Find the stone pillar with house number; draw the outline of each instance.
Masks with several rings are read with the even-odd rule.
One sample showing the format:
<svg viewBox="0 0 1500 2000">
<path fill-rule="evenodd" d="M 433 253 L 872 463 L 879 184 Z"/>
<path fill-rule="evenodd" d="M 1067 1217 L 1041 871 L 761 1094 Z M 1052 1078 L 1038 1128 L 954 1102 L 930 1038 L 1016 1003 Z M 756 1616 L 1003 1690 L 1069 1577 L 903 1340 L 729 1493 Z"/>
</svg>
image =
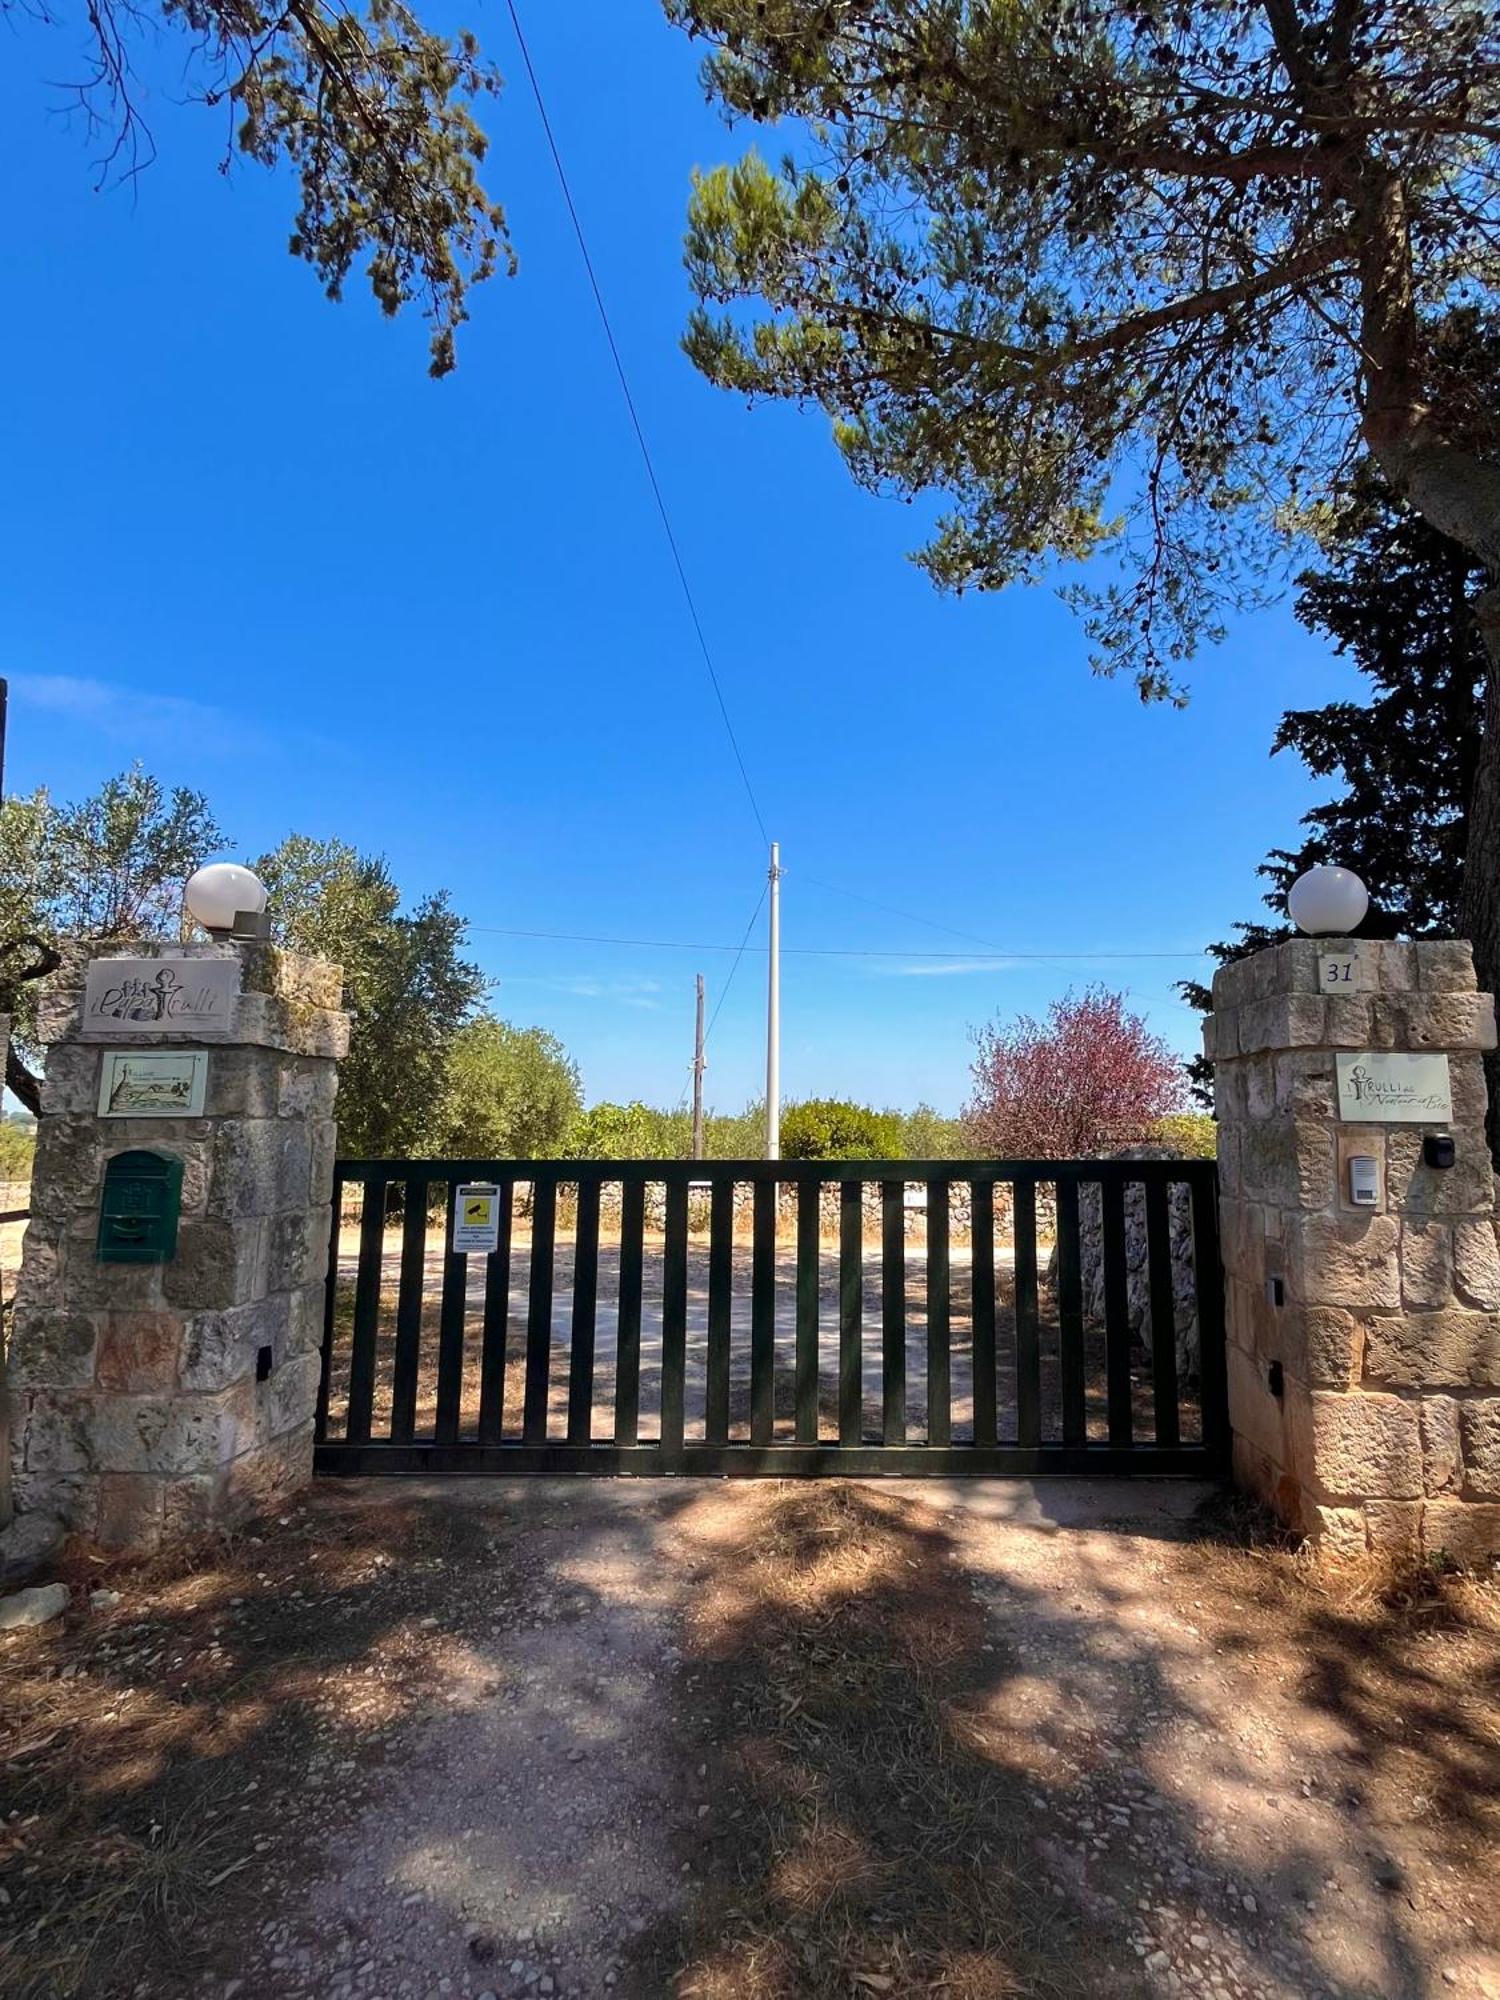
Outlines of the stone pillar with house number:
<svg viewBox="0 0 1500 2000">
<path fill-rule="evenodd" d="M 338 967 L 253 942 L 222 941 L 71 958 L 53 980 L 41 1008 L 46 1057 L 32 1191 L 9 1353 L 13 1494 L 18 1513 L 55 1514 L 82 1544 L 144 1552 L 273 1503 L 310 1476 L 335 1144 L 334 1096 L 348 1032 Z"/>
<path fill-rule="evenodd" d="M 1470 948 L 1462 942 L 1397 942 L 1306 935 L 1226 966 L 1216 975 L 1205 1047 L 1215 1066 L 1231 1415 L 1236 1476 L 1298 1529 L 1338 1552 L 1385 1551 L 1479 1561 L 1500 1552 L 1500 1259 L 1496 1231 L 1496 1182 L 1486 1141 L 1483 1055 L 1497 1040 L 1492 997 L 1477 991 Z"/>
</svg>

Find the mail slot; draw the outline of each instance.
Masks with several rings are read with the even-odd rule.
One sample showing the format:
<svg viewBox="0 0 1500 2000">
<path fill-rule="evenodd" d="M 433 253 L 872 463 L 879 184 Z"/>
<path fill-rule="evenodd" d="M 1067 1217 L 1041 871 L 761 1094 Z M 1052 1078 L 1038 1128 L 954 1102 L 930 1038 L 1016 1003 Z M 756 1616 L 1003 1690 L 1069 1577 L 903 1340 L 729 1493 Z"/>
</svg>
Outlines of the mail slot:
<svg viewBox="0 0 1500 2000">
<path fill-rule="evenodd" d="M 130 1150 L 114 1156 L 106 1164 L 97 1245 L 98 1261 L 137 1263 L 165 1262 L 175 1255 L 184 1168 L 181 1159 L 144 1150 Z"/>
</svg>

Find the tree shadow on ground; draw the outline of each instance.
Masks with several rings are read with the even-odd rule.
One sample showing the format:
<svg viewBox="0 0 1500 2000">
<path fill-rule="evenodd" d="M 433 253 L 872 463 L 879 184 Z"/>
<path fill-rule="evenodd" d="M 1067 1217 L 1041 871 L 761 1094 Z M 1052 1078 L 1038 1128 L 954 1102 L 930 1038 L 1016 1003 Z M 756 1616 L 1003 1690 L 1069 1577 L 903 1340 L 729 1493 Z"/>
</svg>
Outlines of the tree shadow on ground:
<svg viewBox="0 0 1500 2000">
<path fill-rule="evenodd" d="M 1115 1563 L 1109 1534 L 1084 1535 L 1060 1551 L 1051 1586 L 1003 1565 L 972 1588 L 969 1536 L 902 1490 L 824 1485 L 757 1491 L 737 1525 L 714 1524 L 715 1582 L 688 1609 L 684 1699 L 699 1765 L 710 1773 L 703 1823 L 682 1849 L 703 1884 L 684 1921 L 661 1926 L 640 1965 L 641 1990 L 692 2000 L 804 2000 L 940 1993 L 954 2000 L 1243 1991 L 1404 2000 L 1442 1989 L 1433 1929 L 1408 1896 L 1420 1874 L 1465 1882 L 1475 1911 L 1491 1903 L 1500 1776 L 1495 1675 L 1500 1643 L 1494 1612 L 1439 1579 L 1340 1605 L 1299 1574 L 1284 1552 L 1268 1555 L 1187 1523 L 1165 1589 L 1194 1622 L 1142 1603 L 1141 1563 Z M 1305 1788 L 1225 1712 L 1242 1652 L 1255 1672 L 1282 1675 L 1320 1770 Z M 1436 1619 L 1487 1661 L 1470 1674 L 1416 1660 Z"/>
</svg>

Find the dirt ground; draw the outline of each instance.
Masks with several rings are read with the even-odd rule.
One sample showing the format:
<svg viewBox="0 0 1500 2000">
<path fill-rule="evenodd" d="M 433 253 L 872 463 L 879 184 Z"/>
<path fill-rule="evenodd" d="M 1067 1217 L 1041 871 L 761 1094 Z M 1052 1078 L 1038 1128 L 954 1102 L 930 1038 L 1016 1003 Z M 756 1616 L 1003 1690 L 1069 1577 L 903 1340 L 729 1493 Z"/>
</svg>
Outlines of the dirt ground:
<svg viewBox="0 0 1500 2000">
<path fill-rule="evenodd" d="M 0 1639 L 0 1984 L 5 1995 L 437 2000 L 536 1994 L 691 2000 L 1188 1996 L 1415 2000 L 1500 1993 L 1500 1587 L 1469 1577 L 1322 1577 L 1220 1497 L 1183 1484 L 474 1481 L 322 1483 L 283 1518 L 187 1563 L 81 1574 L 65 1622 Z"/>
</svg>

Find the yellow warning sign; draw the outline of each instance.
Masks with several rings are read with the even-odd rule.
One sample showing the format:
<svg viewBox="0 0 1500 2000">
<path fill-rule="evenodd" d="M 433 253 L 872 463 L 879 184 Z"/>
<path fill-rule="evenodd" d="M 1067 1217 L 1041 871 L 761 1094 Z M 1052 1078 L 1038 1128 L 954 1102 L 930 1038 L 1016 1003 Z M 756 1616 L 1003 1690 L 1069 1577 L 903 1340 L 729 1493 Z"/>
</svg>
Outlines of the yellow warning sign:
<svg viewBox="0 0 1500 2000">
<path fill-rule="evenodd" d="M 489 1254 L 497 1250 L 500 1221 L 501 1191 L 496 1184 L 465 1184 L 456 1189 L 451 1251 L 455 1254 Z"/>
</svg>

